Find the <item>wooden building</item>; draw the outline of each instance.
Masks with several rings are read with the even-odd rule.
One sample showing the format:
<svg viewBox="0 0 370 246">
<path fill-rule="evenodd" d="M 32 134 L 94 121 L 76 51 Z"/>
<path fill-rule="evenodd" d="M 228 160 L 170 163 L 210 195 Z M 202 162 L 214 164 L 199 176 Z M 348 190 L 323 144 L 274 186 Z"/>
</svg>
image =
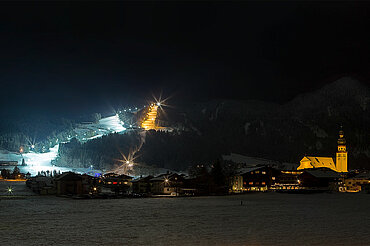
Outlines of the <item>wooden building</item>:
<svg viewBox="0 0 370 246">
<path fill-rule="evenodd" d="M 276 178 L 279 173 L 279 171 L 275 169 L 268 166 L 262 166 L 260 167 L 256 167 L 247 169 L 241 176 L 243 177 L 243 183 L 244 191 L 266 191 L 268 190 L 275 184 Z"/>
<path fill-rule="evenodd" d="M 147 194 L 151 193 L 151 184 L 150 180 L 155 177 L 152 176 L 150 175 L 145 177 L 139 177 L 141 178 L 132 181 L 132 187 L 133 193 L 138 194 Z"/>
<path fill-rule="evenodd" d="M 109 189 L 117 194 L 128 194 L 131 190 L 132 186 L 131 182 L 133 178 L 124 174 L 120 175 L 113 173 L 108 173 L 103 175 L 103 180 L 102 178 L 103 186 L 104 188 L 108 188 Z"/>
<path fill-rule="evenodd" d="M 171 173 L 173 174 L 163 174 L 151 179 L 150 180 L 152 193 L 158 195 L 166 195 L 177 196 L 183 193 L 182 188 L 184 184 L 185 180 L 186 179 L 182 176 L 176 173 Z"/>
<path fill-rule="evenodd" d="M 341 176 L 336 172 L 330 169 L 326 168 L 322 168 L 318 169 L 308 169 L 303 171 L 298 177 L 301 189 L 321 190 L 324 191 L 339 189 L 340 184 L 341 180 Z"/>
<path fill-rule="evenodd" d="M 79 195 L 84 194 L 83 184 L 82 183 L 82 179 L 83 179 L 81 175 L 71 172 L 65 172 L 55 178 L 56 187 L 56 191 L 57 195 Z"/>
</svg>

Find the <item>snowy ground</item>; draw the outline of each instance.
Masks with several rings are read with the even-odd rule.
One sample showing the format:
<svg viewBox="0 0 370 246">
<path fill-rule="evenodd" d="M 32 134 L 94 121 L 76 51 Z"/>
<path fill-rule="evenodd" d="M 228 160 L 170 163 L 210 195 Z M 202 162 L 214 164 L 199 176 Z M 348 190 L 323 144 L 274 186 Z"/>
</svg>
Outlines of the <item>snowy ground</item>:
<svg viewBox="0 0 370 246">
<path fill-rule="evenodd" d="M 171 198 L 124 199 L 104 200 L 75 200 L 53 197 L 28 197 L 23 200 L 0 200 L 1 217 L 0 230 L 1 244 L 8 245 L 194 245 L 370 245 L 370 195 L 362 194 L 325 194 L 299 195 L 269 193 L 219 197 Z M 243 206 L 239 205 L 242 199 Z"/>
</svg>

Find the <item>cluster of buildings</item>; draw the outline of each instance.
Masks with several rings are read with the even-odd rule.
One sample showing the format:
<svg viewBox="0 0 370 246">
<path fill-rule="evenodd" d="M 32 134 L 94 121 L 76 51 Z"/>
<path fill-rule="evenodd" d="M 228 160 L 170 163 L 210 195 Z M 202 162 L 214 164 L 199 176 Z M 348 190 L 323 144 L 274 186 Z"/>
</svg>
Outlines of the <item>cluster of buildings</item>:
<svg viewBox="0 0 370 246">
<path fill-rule="evenodd" d="M 100 197 L 139 196 L 186 196 L 218 193 L 222 192 L 227 193 L 259 192 L 272 191 L 290 193 L 306 193 L 331 191 L 336 192 L 370 192 L 370 173 L 348 172 L 347 167 L 347 156 L 346 143 L 343 130 L 339 131 L 338 148 L 335 161 L 330 157 L 304 156 L 300 162 L 300 166 L 293 168 L 288 166 L 284 167 L 265 162 L 259 163 L 255 161 L 255 166 L 239 168 L 235 174 L 226 177 L 221 188 L 215 177 L 190 177 L 180 174 L 168 172 L 157 176 L 150 176 L 135 178 L 122 174 L 108 173 L 95 177 L 84 174 L 69 172 L 56 175 L 48 175 L 42 174 L 28 179 L 26 183 L 36 193 L 48 195 L 62 195 Z"/>
<path fill-rule="evenodd" d="M 42 195 L 75 196 L 111 197 L 134 196 L 170 196 L 191 195 L 195 195 L 195 189 L 185 187 L 188 183 L 184 175 L 180 175 L 176 173 L 166 173 L 155 177 L 151 176 L 143 177 L 133 180 L 133 178 L 124 174 L 120 175 L 113 173 L 108 173 L 98 177 L 93 177 L 86 174 L 79 174 L 71 172 L 66 172 L 54 177 L 41 175 L 32 177 L 27 180 L 26 185 L 35 192 Z"/>
<path fill-rule="evenodd" d="M 274 190 L 280 192 L 302 193 L 311 192 L 333 191 L 344 192 L 358 192 L 360 191 L 369 192 L 370 184 L 370 173 L 348 172 L 347 167 L 347 157 L 346 142 L 343 130 L 339 130 L 338 148 L 335 161 L 330 157 L 304 156 L 296 170 L 282 170 L 268 166 L 253 167 L 248 169 L 240 170 L 238 175 L 233 178 L 230 192 L 263 191 Z"/>
<path fill-rule="evenodd" d="M 12 171 L 8 169 L 1 169 L 0 178 L 0 179 L 5 180 L 12 181 L 10 180 L 23 181 L 31 176 L 31 174 L 29 173 L 25 174 L 20 172 L 20 170 L 16 165 L 13 170 L 14 171 Z"/>
</svg>

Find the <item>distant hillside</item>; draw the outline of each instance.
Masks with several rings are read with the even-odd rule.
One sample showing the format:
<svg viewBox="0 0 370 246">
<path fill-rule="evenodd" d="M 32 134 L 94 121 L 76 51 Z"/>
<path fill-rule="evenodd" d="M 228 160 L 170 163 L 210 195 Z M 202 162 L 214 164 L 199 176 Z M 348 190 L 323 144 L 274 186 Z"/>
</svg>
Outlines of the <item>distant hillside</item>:
<svg viewBox="0 0 370 246">
<path fill-rule="evenodd" d="M 283 105 L 256 101 L 243 101 L 223 100 L 183 105 L 178 105 L 174 108 L 165 108 L 166 112 L 159 115 L 161 123 L 175 129 L 173 132 L 160 132 L 150 131 L 146 132 L 144 141 L 135 161 L 148 165 L 176 170 L 184 170 L 194 164 L 208 164 L 226 154 L 235 153 L 247 156 L 292 163 L 298 163 L 305 154 L 321 156 L 335 156 L 339 128 L 343 125 L 349 153 L 349 168 L 365 167 L 370 168 L 370 95 L 369 88 L 354 79 L 346 77 L 327 85 L 319 90 L 298 96 L 291 101 Z M 119 136 L 113 135 L 74 146 L 68 144 L 62 148 L 60 159 L 69 165 L 88 166 L 90 161 L 101 168 L 114 167 L 115 158 L 121 158 L 117 146 L 125 153 L 139 145 L 137 133 Z"/>
<path fill-rule="evenodd" d="M 208 144 L 222 151 L 220 154 L 235 152 L 249 156 L 253 156 L 288 162 L 298 162 L 304 154 L 309 154 L 323 156 L 335 156 L 339 128 L 342 124 L 348 144 L 350 168 L 365 166 L 370 167 L 370 92 L 368 87 L 349 77 L 344 77 L 316 91 L 310 93 L 299 95 L 291 101 L 283 105 L 269 103 L 257 101 L 237 101 L 223 100 L 183 106 L 167 112 L 167 117 L 162 115 L 163 121 L 167 120 L 169 125 L 177 125 L 189 131 L 194 131 L 204 138 L 208 139 Z"/>
</svg>

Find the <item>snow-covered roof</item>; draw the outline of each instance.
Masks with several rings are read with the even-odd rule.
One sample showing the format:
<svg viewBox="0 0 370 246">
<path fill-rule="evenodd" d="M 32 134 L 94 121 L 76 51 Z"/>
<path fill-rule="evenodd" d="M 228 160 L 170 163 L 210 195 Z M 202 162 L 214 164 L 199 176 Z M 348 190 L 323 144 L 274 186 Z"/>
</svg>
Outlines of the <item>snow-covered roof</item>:
<svg viewBox="0 0 370 246">
<path fill-rule="evenodd" d="M 56 180 L 69 180 L 74 181 L 83 179 L 82 178 L 82 176 L 78 174 L 71 172 L 65 172 L 63 173 L 56 178 Z"/>
<path fill-rule="evenodd" d="M 222 155 L 223 160 L 230 161 L 240 164 L 245 164 L 249 166 L 254 166 L 269 165 L 273 165 L 279 163 L 276 161 L 271 160 L 255 157 L 250 157 L 234 153 L 229 154 L 231 155 Z"/>
<path fill-rule="evenodd" d="M 334 171 L 333 171 L 329 169 L 309 169 L 304 171 L 310 174 L 315 177 L 320 178 L 340 178 L 340 175 Z"/>
<path fill-rule="evenodd" d="M 336 167 L 333 158 L 329 157 L 320 157 L 310 156 L 306 156 L 301 160 L 301 164 L 298 168 L 298 169 L 315 168 L 319 168 L 324 167 L 329 168 L 333 170 L 336 170 Z"/>
<path fill-rule="evenodd" d="M 256 170 L 266 167 L 264 166 L 259 166 L 259 167 L 243 168 L 239 169 L 238 172 L 239 174 L 243 174 L 251 172 L 255 170 Z"/>
</svg>

